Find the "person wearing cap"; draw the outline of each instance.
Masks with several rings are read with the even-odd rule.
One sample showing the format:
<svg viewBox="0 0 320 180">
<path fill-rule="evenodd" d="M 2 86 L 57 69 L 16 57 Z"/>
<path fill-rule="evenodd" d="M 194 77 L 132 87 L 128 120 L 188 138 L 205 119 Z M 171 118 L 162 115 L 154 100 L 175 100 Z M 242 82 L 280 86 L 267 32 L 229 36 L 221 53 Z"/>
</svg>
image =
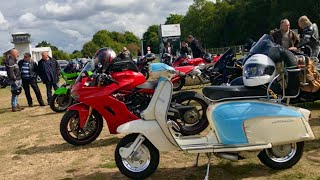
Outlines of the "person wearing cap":
<svg viewBox="0 0 320 180">
<path fill-rule="evenodd" d="M 30 91 L 30 85 L 34 91 L 40 106 L 45 106 L 42 97 L 40 90 L 37 84 L 37 63 L 31 59 L 31 54 L 29 53 L 25 53 L 23 59 L 18 62 L 19 68 L 21 73 L 22 83 L 23 88 L 25 92 L 26 97 L 28 102 L 29 107 L 32 107 L 33 105 L 32 96 L 31 98 Z"/>
</svg>

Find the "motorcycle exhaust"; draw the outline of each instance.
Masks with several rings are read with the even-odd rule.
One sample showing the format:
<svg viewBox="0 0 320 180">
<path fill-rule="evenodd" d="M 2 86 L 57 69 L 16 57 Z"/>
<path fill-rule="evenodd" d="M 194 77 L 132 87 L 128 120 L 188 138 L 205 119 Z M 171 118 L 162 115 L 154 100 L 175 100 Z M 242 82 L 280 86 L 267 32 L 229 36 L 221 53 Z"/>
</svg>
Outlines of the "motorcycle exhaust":
<svg viewBox="0 0 320 180">
<path fill-rule="evenodd" d="M 232 161 L 236 161 L 240 159 L 238 155 L 237 154 L 225 153 L 216 153 L 215 155 L 220 158 L 222 158 L 227 159 Z"/>
</svg>

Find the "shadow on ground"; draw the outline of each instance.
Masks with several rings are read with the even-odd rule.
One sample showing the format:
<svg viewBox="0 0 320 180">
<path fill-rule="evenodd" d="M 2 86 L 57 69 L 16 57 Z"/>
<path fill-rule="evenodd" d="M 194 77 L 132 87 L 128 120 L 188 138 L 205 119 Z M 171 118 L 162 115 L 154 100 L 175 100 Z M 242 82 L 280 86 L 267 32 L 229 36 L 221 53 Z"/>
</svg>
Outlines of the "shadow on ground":
<svg viewBox="0 0 320 180">
<path fill-rule="evenodd" d="M 66 151 L 75 151 L 83 149 L 87 149 L 103 147 L 112 145 L 117 144 L 120 139 L 121 138 L 116 137 L 113 137 L 105 139 L 100 139 L 95 141 L 90 144 L 82 146 L 76 146 L 66 143 L 67 142 L 60 144 L 53 144 L 45 146 L 35 146 L 27 148 L 22 148 L 16 151 L 15 150 L 15 154 L 24 155 L 43 154 L 50 153 L 58 153 Z"/>
</svg>

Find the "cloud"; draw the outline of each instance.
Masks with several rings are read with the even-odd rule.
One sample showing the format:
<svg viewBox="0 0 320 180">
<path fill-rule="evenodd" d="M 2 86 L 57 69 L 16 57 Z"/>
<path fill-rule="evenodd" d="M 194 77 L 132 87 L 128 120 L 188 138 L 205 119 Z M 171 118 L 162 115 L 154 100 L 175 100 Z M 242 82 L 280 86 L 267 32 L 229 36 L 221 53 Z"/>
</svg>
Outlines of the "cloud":
<svg viewBox="0 0 320 180">
<path fill-rule="evenodd" d="M 193 3 L 193 0 L 103 0 L 51 0 L 47 1 L 43 0 L 30 0 L 17 3 L 13 1 L 5 1 L 0 8 L 0 38 L 4 40 L 10 39 L 10 35 L 6 32 L 1 33 L 1 30 L 7 30 L 9 26 L 13 33 L 21 31 L 30 33 L 35 44 L 43 40 L 47 41 L 67 52 L 71 52 L 74 50 L 80 50 L 85 42 L 90 40 L 94 33 L 102 29 L 106 29 L 110 31 L 120 31 L 118 32 L 131 31 L 140 38 L 150 25 L 164 23 L 169 14 L 185 14 L 189 5 Z M 7 46 L 5 47 L 2 42 L 0 49 L 2 52 L 6 50 Z M 12 9 L 19 9 L 13 12 Z"/>
<path fill-rule="evenodd" d="M 9 24 L 7 20 L 5 18 L 1 11 L 0 12 L 0 30 L 8 30 L 9 26 Z"/>
</svg>

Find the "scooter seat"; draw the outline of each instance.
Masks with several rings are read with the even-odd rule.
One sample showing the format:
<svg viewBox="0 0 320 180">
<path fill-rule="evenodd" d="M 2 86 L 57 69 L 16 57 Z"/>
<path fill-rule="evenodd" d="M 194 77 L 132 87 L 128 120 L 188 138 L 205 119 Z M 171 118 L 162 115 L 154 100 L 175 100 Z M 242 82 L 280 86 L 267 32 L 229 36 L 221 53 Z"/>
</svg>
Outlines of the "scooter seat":
<svg viewBox="0 0 320 180">
<path fill-rule="evenodd" d="M 156 81 L 147 81 L 144 83 L 137 86 L 136 88 L 141 89 L 155 89 L 158 83 L 158 80 L 154 80 Z"/>
<path fill-rule="evenodd" d="M 260 96 L 258 97 L 267 96 L 267 90 L 261 87 L 248 87 L 241 85 L 238 86 L 210 86 L 204 87 L 202 91 L 204 95 L 208 98 L 212 100 L 219 100 L 227 98 L 235 98 L 246 97 L 250 98 L 251 97 L 255 97 Z"/>
</svg>

